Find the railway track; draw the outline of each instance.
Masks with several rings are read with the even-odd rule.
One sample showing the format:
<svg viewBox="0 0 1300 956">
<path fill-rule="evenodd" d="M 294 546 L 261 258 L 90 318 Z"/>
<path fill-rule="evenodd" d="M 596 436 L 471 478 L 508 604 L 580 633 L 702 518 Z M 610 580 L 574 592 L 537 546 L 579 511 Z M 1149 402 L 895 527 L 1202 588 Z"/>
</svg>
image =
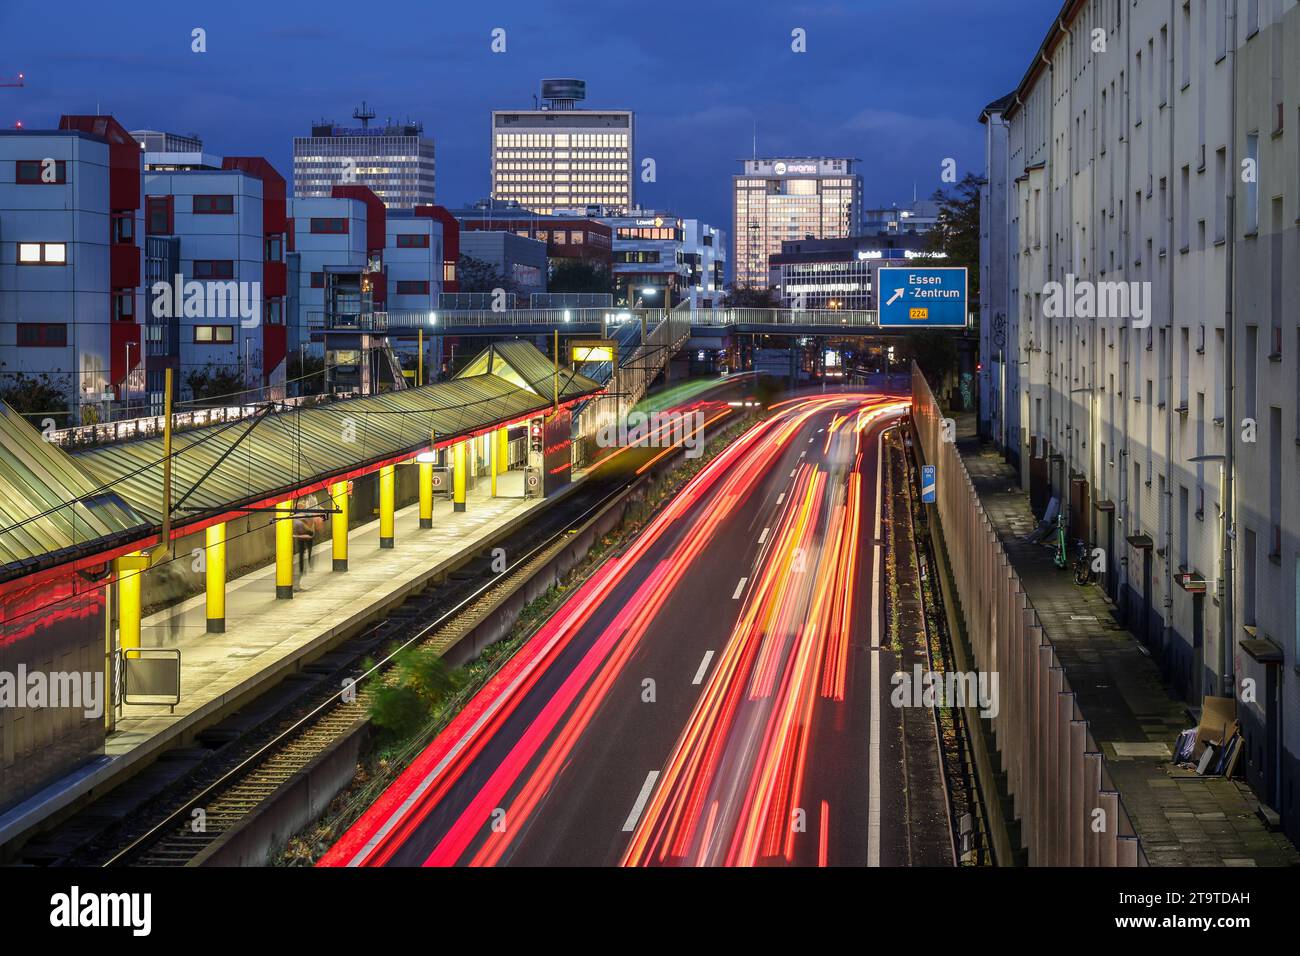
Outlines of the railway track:
<svg viewBox="0 0 1300 956">
<path fill-rule="evenodd" d="M 381 621 L 349 639 L 263 696 L 278 699 L 264 704 L 260 699 L 235 717 L 236 728 L 215 729 L 220 744 L 193 768 L 113 826 L 94 832 L 83 820 L 96 818 L 96 803 L 61 825 L 72 831 L 91 831 L 86 841 L 44 864 L 80 866 L 185 866 L 226 833 L 251 817 L 287 781 L 367 720 L 369 689 L 390 670 L 395 654 L 419 644 L 444 653 L 567 544 L 572 532 L 636 485 L 634 475 L 594 475 L 572 494 L 497 545 L 522 556 L 498 573 L 492 570 L 489 558 L 477 557 L 443 581 L 411 596 Z M 385 656 L 363 674 L 360 664 L 383 650 Z M 353 679 L 353 693 L 344 693 L 347 678 Z"/>
<path fill-rule="evenodd" d="M 381 621 L 346 640 L 199 736 L 197 746 L 164 753 L 154 764 L 174 763 L 177 769 L 161 769 L 151 777 L 150 769 L 113 789 L 25 848 L 23 863 L 47 866 L 188 866 L 223 835 L 250 818 L 282 786 L 367 719 L 370 686 L 391 668 L 393 655 L 420 643 L 442 654 L 565 547 L 571 534 L 636 485 L 640 477 L 629 467 L 624 471 L 597 469 L 565 499 L 547 509 L 494 546 L 522 556 L 500 573 L 493 570 L 487 549 L 439 582 L 411 595 Z M 386 656 L 363 674 L 361 663 L 381 653 Z M 344 681 L 354 680 L 355 693 L 344 699 Z"/>
</svg>

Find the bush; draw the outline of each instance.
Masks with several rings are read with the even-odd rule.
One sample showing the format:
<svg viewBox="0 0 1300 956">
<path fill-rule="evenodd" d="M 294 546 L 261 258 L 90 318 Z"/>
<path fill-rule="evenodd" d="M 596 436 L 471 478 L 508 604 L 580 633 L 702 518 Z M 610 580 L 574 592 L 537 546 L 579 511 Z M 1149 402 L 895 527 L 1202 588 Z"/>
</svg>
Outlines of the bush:
<svg viewBox="0 0 1300 956">
<path fill-rule="evenodd" d="M 373 691 L 370 707 L 370 718 L 372 723 L 386 733 L 396 738 L 403 738 L 414 734 L 428 718 L 428 707 L 413 688 L 400 685 L 381 685 Z"/>
</svg>

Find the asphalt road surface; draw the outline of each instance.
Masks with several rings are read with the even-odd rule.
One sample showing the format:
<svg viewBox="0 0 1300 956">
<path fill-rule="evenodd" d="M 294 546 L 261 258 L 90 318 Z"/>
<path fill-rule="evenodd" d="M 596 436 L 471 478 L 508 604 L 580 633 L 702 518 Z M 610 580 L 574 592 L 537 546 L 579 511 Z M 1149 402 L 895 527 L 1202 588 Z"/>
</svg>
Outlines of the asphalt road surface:
<svg viewBox="0 0 1300 956">
<path fill-rule="evenodd" d="M 880 435 L 907 409 L 897 398 L 877 393 L 833 393 L 792 399 L 731 445 L 692 480 L 618 556 L 606 562 L 506 665 L 328 853 L 321 865 L 897 865 L 908 859 L 898 711 L 889 705 L 891 664 L 883 662 L 879 530 Z"/>
</svg>

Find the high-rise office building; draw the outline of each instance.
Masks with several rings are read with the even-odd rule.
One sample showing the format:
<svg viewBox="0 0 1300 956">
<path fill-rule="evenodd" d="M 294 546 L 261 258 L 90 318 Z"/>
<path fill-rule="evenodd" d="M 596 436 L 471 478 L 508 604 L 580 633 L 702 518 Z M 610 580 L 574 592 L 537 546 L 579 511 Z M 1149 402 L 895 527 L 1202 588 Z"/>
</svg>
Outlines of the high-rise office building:
<svg viewBox="0 0 1300 956">
<path fill-rule="evenodd" d="M 734 221 L 734 281 L 737 286 L 767 288 L 769 279 L 769 256 L 780 252 L 783 242 L 808 238 L 816 239 L 845 237 L 856 233 L 862 212 L 862 177 L 853 171 L 854 158 L 787 158 L 745 160 L 743 174 L 733 177 Z"/>
<path fill-rule="evenodd" d="M 295 137 L 293 145 L 294 198 L 322 198 L 330 196 L 336 185 L 360 185 L 368 187 L 390 208 L 406 208 L 435 202 L 435 159 L 434 142 L 424 136 L 422 124 L 388 122 L 381 126 L 369 126 L 375 114 L 364 103 L 352 114 L 362 125 L 350 129 L 325 122 L 313 125 L 310 136 Z"/>
<path fill-rule="evenodd" d="M 515 201 L 536 213 L 549 214 L 555 209 L 597 205 L 620 214 L 633 205 L 633 112 L 626 110 L 578 110 L 574 104 L 586 98 L 584 80 L 543 80 L 541 107 L 533 110 L 492 112 L 492 199 Z"/>
</svg>

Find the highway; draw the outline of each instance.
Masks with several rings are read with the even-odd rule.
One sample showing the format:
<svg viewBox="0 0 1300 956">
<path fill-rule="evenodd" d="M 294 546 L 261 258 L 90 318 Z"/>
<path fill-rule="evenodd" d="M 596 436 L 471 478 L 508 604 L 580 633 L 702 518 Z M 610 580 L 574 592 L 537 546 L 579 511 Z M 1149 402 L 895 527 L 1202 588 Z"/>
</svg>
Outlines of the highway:
<svg viewBox="0 0 1300 956">
<path fill-rule="evenodd" d="M 567 865 L 817 866 L 902 864 L 909 861 L 899 711 L 888 705 L 892 657 L 881 645 L 880 436 L 908 407 L 896 397 L 874 393 L 830 393 L 785 401 L 702 470 L 628 546 L 584 583 L 320 861 L 322 866 Z"/>
</svg>

